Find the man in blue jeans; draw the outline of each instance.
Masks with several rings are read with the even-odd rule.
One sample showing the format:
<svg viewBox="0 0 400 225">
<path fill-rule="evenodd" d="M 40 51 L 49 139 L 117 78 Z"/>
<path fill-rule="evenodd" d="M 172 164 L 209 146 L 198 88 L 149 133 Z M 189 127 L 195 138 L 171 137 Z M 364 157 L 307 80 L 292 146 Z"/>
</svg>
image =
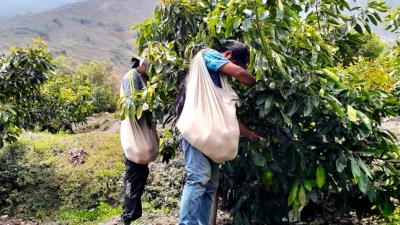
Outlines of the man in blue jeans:
<svg viewBox="0 0 400 225">
<path fill-rule="evenodd" d="M 207 225 L 209 220 L 213 196 L 218 186 L 219 180 L 219 164 L 214 162 L 193 146 L 180 135 L 180 143 L 184 153 L 184 159 L 187 172 L 187 176 L 180 205 L 179 225 Z M 204 60 L 209 73 L 215 85 L 221 88 L 221 83 L 219 73 L 223 73 L 227 75 L 235 78 L 241 83 L 250 87 L 254 86 L 257 82 L 254 78 L 246 69 L 250 57 L 250 53 L 247 46 L 241 42 L 233 41 L 225 45 L 218 51 L 209 49 L 204 52 Z M 240 135 L 248 138 L 252 141 L 260 140 L 261 137 L 247 129 L 240 121 L 239 123 Z"/>
</svg>

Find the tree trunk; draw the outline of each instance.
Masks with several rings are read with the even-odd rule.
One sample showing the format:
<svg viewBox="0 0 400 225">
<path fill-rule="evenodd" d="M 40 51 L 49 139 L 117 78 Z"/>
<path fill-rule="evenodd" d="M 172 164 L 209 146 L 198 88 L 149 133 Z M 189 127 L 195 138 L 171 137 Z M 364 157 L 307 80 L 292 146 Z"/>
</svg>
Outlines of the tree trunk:
<svg viewBox="0 0 400 225">
<path fill-rule="evenodd" d="M 209 221 L 209 225 L 216 225 L 217 216 L 218 202 L 218 193 L 217 193 L 218 191 L 216 190 L 213 197 L 213 202 L 211 207 L 211 211 Z"/>
</svg>

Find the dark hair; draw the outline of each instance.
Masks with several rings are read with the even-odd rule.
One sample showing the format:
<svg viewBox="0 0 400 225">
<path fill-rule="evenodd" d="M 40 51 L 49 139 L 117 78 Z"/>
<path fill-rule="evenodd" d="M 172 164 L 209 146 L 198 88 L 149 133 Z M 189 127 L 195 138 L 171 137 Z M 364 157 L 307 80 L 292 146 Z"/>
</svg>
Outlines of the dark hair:
<svg viewBox="0 0 400 225">
<path fill-rule="evenodd" d="M 140 62 L 140 60 L 138 58 L 134 57 L 132 57 L 131 61 L 133 64 L 132 63 L 132 68 L 137 68 L 139 66 Z"/>
<path fill-rule="evenodd" d="M 231 40 L 224 44 L 223 46 L 219 47 L 219 52 L 221 53 L 231 49 L 232 53 L 233 60 L 234 58 L 237 62 L 237 66 L 238 65 L 245 69 L 247 68 L 247 64 L 249 63 L 250 53 L 248 46 L 241 42 L 233 40 Z"/>
</svg>

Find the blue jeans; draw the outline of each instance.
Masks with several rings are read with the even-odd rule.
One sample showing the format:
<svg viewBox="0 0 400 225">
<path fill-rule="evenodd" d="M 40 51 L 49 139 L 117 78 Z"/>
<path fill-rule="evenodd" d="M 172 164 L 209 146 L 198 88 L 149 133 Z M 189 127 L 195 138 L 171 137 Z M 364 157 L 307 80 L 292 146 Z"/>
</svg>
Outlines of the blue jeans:
<svg viewBox="0 0 400 225">
<path fill-rule="evenodd" d="M 214 162 L 193 146 L 183 138 L 181 138 L 181 146 L 184 152 L 184 157 L 187 174 L 186 180 L 182 195 L 180 206 L 179 225 L 208 225 L 210 214 L 213 196 L 218 186 L 219 180 L 219 164 Z"/>
</svg>

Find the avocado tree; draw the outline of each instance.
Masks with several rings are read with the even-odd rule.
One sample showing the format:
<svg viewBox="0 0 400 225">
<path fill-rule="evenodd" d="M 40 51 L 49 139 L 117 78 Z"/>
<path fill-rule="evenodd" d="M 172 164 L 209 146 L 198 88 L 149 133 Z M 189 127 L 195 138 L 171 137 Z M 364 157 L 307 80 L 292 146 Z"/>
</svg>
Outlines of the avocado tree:
<svg viewBox="0 0 400 225">
<path fill-rule="evenodd" d="M 71 60 L 64 57 L 57 57 L 54 61 L 57 68 L 54 72 L 54 76 L 51 76 L 48 81 L 43 84 L 41 88 L 41 94 L 43 101 L 35 103 L 31 111 L 32 119 L 30 124 L 25 128 L 44 130 L 55 133 L 61 131 L 72 130 L 72 125 L 86 122 L 86 118 L 94 113 L 109 111 L 115 110 L 115 104 L 118 91 L 116 87 L 113 83 L 112 70 L 112 66 L 109 62 L 92 61 L 86 64 L 79 64 L 75 67 L 72 66 Z"/>
<path fill-rule="evenodd" d="M 31 115 L 30 110 L 34 104 L 42 99 L 40 96 L 40 88 L 52 73 L 55 66 L 51 63 L 52 58 L 51 54 L 47 49 L 46 43 L 42 39 L 38 38 L 33 45 L 24 48 L 12 47 L 10 55 L 0 54 L 0 142 L 0 148 L 4 146 L 4 141 L 12 143 L 17 140 L 18 135 L 23 131 L 20 129 L 29 123 Z"/>
<path fill-rule="evenodd" d="M 190 60 L 202 47 L 218 47 L 225 39 L 237 39 L 251 47 L 251 60 L 248 70 L 253 73 L 257 81 L 256 87 L 250 89 L 232 80 L 231 84 L 240 97 L 237 106 L 238 119 L 266 139 L 258 143 L 249 143 L 246 139 L 240 140 L 238 156 L 233 160 L 222 164 L 220 188 L 225 208 L 229 210 L 236 224 L 269 223 L 273 224 L 281 222 L 292 209 L 297 210 L 311 202 L 322 204 L 328 201 L 342 211 L 352 208 L 356 210 L 359 218 L 373 209 L 385 217 L 389 216 L 395 208 L 392 199 L 399 199 L 399 173 L 397 165 L 399 150 L 393 141 L 393 134 L 378 128 L 383 117 L 395 115 L 400 105 L 394 96 L 382 89 L 366 89 L 361 79 L 356 85 L 349 86 L 347 80 L 354 75 L 350 70 L 340 70 L 349 56 L 353 56 L 355 48 L 360 48 L 363 35 L 371 33 L 369 22 L 380 25 L 383 21 L 377 12 L 385 12 L 390 8 L 380 1 L 370 1 L 363 7 L 351 8 L 345 0 L 246 0 L 192 1 L 164 0 L 155 9 L 154 18 L 134 27 L 140 31 L 137 41 L 140 53 L 145 52 L 150 61 L 148 69 L 150 80 L 145 91 L 136 94 L 134 104 L 127 106 L 120 102 L 119 114 L 123 117 L 127 113 L 141 115 L 143 110 L 150 110 L 160 123 L 173 123 L 174 108 L 173 103 L 179 83 L 186 74 Z M 165 162 L 174 157 L 177 146 L 174 134 L 177 130 L 172 126 L 163 139 L 161 154 Z M 398 26 L 398 21 L 391 17 L 392 28 Z M 368 202 L 359 207 L 358 201 Z"/>
</svg>

